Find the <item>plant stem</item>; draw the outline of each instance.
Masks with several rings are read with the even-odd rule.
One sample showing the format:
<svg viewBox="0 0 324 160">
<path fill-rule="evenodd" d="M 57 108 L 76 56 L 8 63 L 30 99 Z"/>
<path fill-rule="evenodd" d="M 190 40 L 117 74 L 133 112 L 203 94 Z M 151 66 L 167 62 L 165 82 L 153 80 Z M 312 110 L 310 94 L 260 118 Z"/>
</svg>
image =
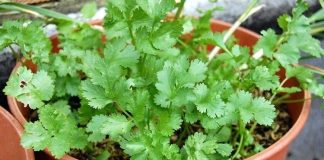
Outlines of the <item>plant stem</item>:
<svg viewBox="0 0 324 160">
<path fill-rule="evenodd" d="M 11 51 L 16 59 L 17 63 L 20 59 L 20 56 L 19 55 L 10 44 L 9 46 L 8 46 Z"/>
<path fill-rule="evenodd" d="M 133 34 L 132 26 L 131 22 L 127 22 L 130 35 L 134 46 L 136 47 L 136 42 L 135 38 Z"/>
<path fill-rule="evenodd" d="M 191 50 L 195 55 L 199 55 L 198 54 L 195 49 L 192 48 L 192 47 L 181 40 L 179 39 L 177 39 L 178 43 L 184 47 Z"/>
<path fill-rule="evenodd" d="M 122 108 L 116 103 L 115 102 L 117 110 L 121 111 L 123 113 L 129 118 L 132 120 L 133 120 L 132 116 L 126 111 Z"/>
<path fill-rule="evenodd" d="M 239 120 L 239 130 L 240 140 L 238 148 L 237 148 L 235 153 L 234 154 L 231 158 L 231 159 L 235 159 L 241 151 L 243 149 L 244 139 L 245 131 L 246 129 L 244 124 L 242 120 Z"/>
<path fill-rule="evenodd" d="M 290 100 L 287 100 L 279 101 L 279 103 L 297 103 L 306 101 L 312 99 L 310 98 L 307 98 L 305 99 Z"/>
<path fill-rule="evenodd" d="M 290 97 L 290 94 L 286 94 L 282 96 L 272 101 L 274 102 L 271 103 L 276 104 L 280 104 L 280 100 L 281 101 Z"/>
<path fill-rule="evenodd" d="M 278 50 L 278 49 L 282 44 L 285 40 L 286 41 L 287 34 L 288 34 L 290 33 L 286 32 L 282 34 L 279 39 L 276 43 L 274 50 L 274 51 Z"/>
<path fill-rule="evenodd" d="M 310 31 L 311 34 L 313 35 L 317 34 L 321 32 L 324 32 L 324 27 L 317 27 L 319 28 L 315 28 Z"/>
<path fill-rule="evenodd" d="M 187 0 L 181 0 L 179 4 L 179 6 L 175 16 L 175 20 L 177 20 L 180 16 L 184 7 L 185 1 Z"/>
<path fill-rule="evenodd" d="M 188 124 L 186 123 L 184 123 L 184 129 L 179 136 L 176 143 L 176 144 L 180 145 L 179 144 L 186 133 L 189 133 L 188 130 L 189 132 L 188 128 Z"/>
<path fill-rule="evenodd" d="M 243 148 L 244 136 L 240 134 L 240 140 L 239 145 L 236 151 L 232 157 L 231 159 L 235 159 L 238 155 L 241 150 L 242 146 Z"/>
<path fill-rule="evenodd" d="M 253 0 L 252 2 L 247 9 L 238 19 L 231 27 L 226 33 L 224 36 L 223 40 L 224 44 L 236 30 L 242 23 L 252 15 L 264 7 L 266 5 L 262 5 L 255 7 L 256 3 L 257 5 L 258 0 Z M 208 60 L 208 64 L 217 54 L 220 50 L 221 48 L 217 46 L 210 52 L 210 54 L 208 56 L 209 62 Z"/>
<path fill-rule="evenodd" d="M 257 123 L 258 122 L 253 122 L 253 123 L 249 131 L 251 133 L 251 135 L 256 127 Z"/>
<path fill-rule="evenodd" d="M 319 67 L 314 66 L 306 64 L 298 64 L 300 65 L 309 69 L 311 69 L 309 70 L 320 75 L 324 76 L 324 69 L 323 69 Z"/>
<path fill-rule="evenodd" d="M 281 83 L 277 89 L 275 90 L 273 94 L 269 100 L 272 101 L 273 101 L 273 100 L 277 94 L 278 93 L 278 89 L 282 87 L 286 82 L 288 79 L 289 78 L 285 78 Z"/>
</svg>

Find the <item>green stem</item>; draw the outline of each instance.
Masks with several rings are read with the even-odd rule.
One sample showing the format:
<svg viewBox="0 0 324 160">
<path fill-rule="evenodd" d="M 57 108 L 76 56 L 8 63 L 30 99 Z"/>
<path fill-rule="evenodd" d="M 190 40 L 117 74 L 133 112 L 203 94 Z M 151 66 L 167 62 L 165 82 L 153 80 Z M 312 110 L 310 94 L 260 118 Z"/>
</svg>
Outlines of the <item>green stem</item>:
<svg viewBox="0 0 324 160">
<path fill-rule="evenodd" d="M 196 55 L 198 55 L 198 54 L 195 49 L 192 48 L 192 47 L 181 40 L 179 39 L 177 39 L 178 43 L 184 47 L 190 50 Z"/>
<path fill-rule="evenodd" d="M 307 55 L 302 57 L 301 56 L 300 60 L 305 60 L 314 59 L 315 57 L 311 55 Z"/>
<path fill-rule="evenodd" d="M 8 46 L 11 51 L 16 59 L 17 63 L 20 59 L 20 55 L 14 50 L 14 47 L 13 49 L 11 45 Z"/>
<path fill-rule="evenodd" d="M 257 122 L 253 122 L 253 123 L 249 131 L 251 134 L 253 133 L 257 125 Z"/>
<path fill-rule="evenodd" d="M 284 100 L 290 97 L 290 94 L 286 94 L 282 96 L 272 101 L 274 102 L 271 103 L 276 104 L 280 104 L 280 101 Z"/>
<path fill-rule="evenodd" d="M 175 20 L 177 20 L 180 16 L 184 7 L 185 1 L 187 0 L 181 0 L 181 3 L 180 1 L 179 6 L 175 16 Z"/>
<path fill-rule="evenodd" d="M 282 44 L 282 43 L 286 41 L 287 37 L 287 36 L 289 33 L 290 32 L 286 32 L 282 34 L 279 39 L 276 43 L 274 50 L 274 51 L 278 50 L 278 49 Z"/>
<path fill-rule="evenodd" d="M 308 68 L 311 72 L 324 76 L 324 69 L 323 69 L 319 67 L 306 64 L 299 64 L 302 66 Z"/>
<path fill-rule="evenodd" d="M 134 46 L 136 47 L 136 42 L 135 38 L 133 34 L 132 26 L 131 22 L 127 22 L 130 35 Z"/>
<path fill-rule="evenodd" d="M 305 98 L 307 99 L 303 99 L 291 100 L 287 100 L 279 101 L 279 103 L 286 103 L 284 104 L 291 103 L 297 103 L 306 101 L 312 99 L 310 98 Z"/>
<path fill-rule="evenodd" d="M 115 102 L 117 110 L 121 111 L 123 113 L 129 118 L 132 120 L 133 120 L 133 117 L 126 111 L 122 108 L 116 103 Z"/>
<path fill-rule="evenodd" d="M 324 27 L 320 27 L 312 29 L 310 33 L 313 35 L 323 32 L 324 32 Z"/>
<path fill-rule="evenodd" d="M 122 112 L 129 118 L 133 120 L 132 116 L 127 112 L 125 110 L 121 109 Z"/>
<path fill-rule="evenodd" d="M 243 145 L 244 143 L 245 130 L 246 130 L 244 123 L 242 120 L 239 120 L 239 130 L 240 140 L 238 148 L 237 148 L 235 153 L 234 154 L 231 158 L 231 159 L 235 159 L 244 147 Z"/>
<path fill-rule="evenodd" d="M 184 123 L 184 129 L 179 136 L 179 138 L 177 140 L 176 144 L 178 144 L 179 146 L 179 144 L 186 133 L 188 133 L 189 129 L 188 131 L 188 124 L 186 123 Z"/>
<path fill-rule="evenodd" d="M 244 139 L 244 135 L 240 134 L 240 140 L 239 145 L 236 151 L 232 157 L 231 159 L 235 159 L 237 157 L 243 146 Z"/>
<path fill-rule="evenodd" d="M 281 83 L 279 87 L 275 90 L 271 98 L 270 97 L 270 101 L 274 101 L 273 100 L 278 93 L 278 89 L 282 87 L 286 82 L 287 80 L 288 82 L 288 78 L 285 78 Z"/>
<path fill-rule="evenodd" d="M 249 6 L 245 11 L 231 27 L 226 33 L 224 36 L 223 41 L 225 43 L 241 24 L 252 15 L 264 7 L 264 5 L 257 6 L 255 7 L 256 3 L 257 5 L 258 0 L 253 0 Z M 208 65 L 212 59 L 216 56 L 221 49 L 220 47 L 216 46 L 210 53 L 208 56 Z"/>
</svg>

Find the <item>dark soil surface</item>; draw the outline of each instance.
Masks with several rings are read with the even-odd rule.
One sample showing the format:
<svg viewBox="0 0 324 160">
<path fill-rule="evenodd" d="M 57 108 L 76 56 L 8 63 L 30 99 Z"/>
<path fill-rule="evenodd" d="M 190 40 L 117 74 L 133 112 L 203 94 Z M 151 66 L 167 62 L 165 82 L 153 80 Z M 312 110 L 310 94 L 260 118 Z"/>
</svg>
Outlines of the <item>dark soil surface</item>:
<svg viewBox="0 0 324 160">
<path fill-rule="evenodd" d="M 278 108 L 279 112 L 274 122 L 273 126 L 269 127 L 257 125 L 254 132 L 254 137 L 255 141 L 262 145 L 265 148 L 269 147 L 277 141 L 287 133 L 292 126 L 292 121 L 289 114 L 288 115 L 287 109 L 285 106 L 281 106 L 279 107 Z"/>
<path fill-rule="evenodd" d="M 80 150 L 72 150 L 69 154 L 69 155 L 78 159 L 79 160 L 96 160 L 96 157 L 100 155 L 102 152 L 104 150 L 108 148 L 109 154 L 110 152 L 110 156 L 109 160 L 124 160 L 129 159 L 129 156 L 125 154 L 121 148 L 120 148 L 119 144 L 115 143 L 111 143 L 107 138 L 105 141 L 99 143 L 93 144 L 90 148 L 92 148 L 84 151 Z"/>
</svg>

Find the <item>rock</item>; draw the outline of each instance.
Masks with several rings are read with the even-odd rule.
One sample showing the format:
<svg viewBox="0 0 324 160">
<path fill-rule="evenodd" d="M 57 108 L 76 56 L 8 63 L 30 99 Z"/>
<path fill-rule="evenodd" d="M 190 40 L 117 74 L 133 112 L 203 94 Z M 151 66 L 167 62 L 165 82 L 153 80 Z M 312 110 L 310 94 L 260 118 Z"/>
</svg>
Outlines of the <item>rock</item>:
<svg viewBox="0 0 324 160">
<path fill-rule="evenodd" d="M 3 88 L 4 88 L 10 74 L 16 62 L 15 58 L 13 56 L 10 52 L 5 51 L 1 51 L 3 52 L 0 52 L 0 105 L 6 107 L 7 105 L 6 97 L 3 92 Z"/>
<path fill-rule="evenodd" d="M 216 11 L 213 15 L 214 18 L 222 20 L 231 23 L 235 22 L 238 17 L 243 13 L 248 6 L 251 0 L 218 0 L 218 2 L 210 2 L 210 0 L 187 0 L 185 6 L 184 14 L 188 15 L 199 16 L 199 10 L 203 10 L 202 11 L 214 8 L 215 7 L 223 7 L 224 10 Z M 290 13 L 295 4 L 295 0 L 260 0 L 259 4 L 263 4 L 266 6 L 255 14 L 244 23 L 244 26 L 251 28 L 258 31 L 262 29 L 266 26 L 270 26 L 273 24 L 268 24 L 275 22 L 276 18 L 284 13 Z M 309 4 L 310 4 L 311 8 L 316 6 L 319 2 L 316 0 L 308 0 Z"/>
</svg>

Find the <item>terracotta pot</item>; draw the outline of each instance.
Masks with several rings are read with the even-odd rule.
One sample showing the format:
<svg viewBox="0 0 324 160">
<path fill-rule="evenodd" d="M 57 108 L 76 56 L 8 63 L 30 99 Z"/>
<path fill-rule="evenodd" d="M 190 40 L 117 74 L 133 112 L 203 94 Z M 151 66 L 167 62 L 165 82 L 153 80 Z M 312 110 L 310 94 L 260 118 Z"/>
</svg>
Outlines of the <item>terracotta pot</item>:
<svg viewBox="0 0 324 160">
<path fill-rule="evenodd" d="M 19 122 L 7 111 L 2 107 L 0 105 L 0 134 L 1 132 L 0 141 L 0 159 L 21 160 L 34 160 L 34 154 L 33 150 L 23 148 L 20 144 L 20 138 L 23 132 L 23 128 Z"/>
<path fill-rule="evenodd" d="M 300 132 L 304 125 L 308 117 L 310 110 L 310 106 L 311 100 L 306 100 L 308 101 L 297 103 L 292 103 L 288 105 L 288 112 L 289 112 L 294 124 L 290 130 L 278 141 L 263 151 L 247 159 L 249 160 L 284 160 L 287 154 L 289 146 L 296 137 Z M 29 119 L 30 109 L 28 108 L 24 108 L 22 104 L 18 102 L 15 98 L 8 96 L 8 101 L 10 109 L 19 122 L 22 124 L 26 123 L 26 119 Z M 238 28 L 234 34 L 238 40 L 238 44 L 244 46 L 253 46 L 257 41 L 260 37 L 260 35 L 256 33 L 246 29 L 242 28 Z M 214 32 L 219 31 L 217 32 L 223 31 L 230 28 L 231 24 L 216 20 L 211 20 L 211 30 Z M 292 95 L 290 99 L 310 99 L 311 95 L 308 91 L 304 91 Z M 296 79 L 289 79 L 285 85 L 286 86 L 297 86 L 299 85 Z M 57 48 L 57 41 L 55 37 L 52 37 L 54 48 Z M 61 159 L 66 160 L 73 160 L 74 158 L 66 156 Z M 284 70 L 277 74 L 279 74 L 282 80 L 284 76 Z M 18 68 L 21 64 L 17 64 L 13 72 Z M 49 154 L 48 150 L 44 151 Z"/>
</svg>

